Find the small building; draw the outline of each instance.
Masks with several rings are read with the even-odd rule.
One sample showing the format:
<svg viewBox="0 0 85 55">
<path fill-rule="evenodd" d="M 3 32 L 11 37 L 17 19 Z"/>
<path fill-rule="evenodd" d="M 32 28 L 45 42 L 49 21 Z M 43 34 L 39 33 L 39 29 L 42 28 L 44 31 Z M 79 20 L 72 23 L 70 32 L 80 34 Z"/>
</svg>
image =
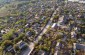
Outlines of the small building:
<svg viewBox="0 0 85 55">
<path fill-rule="evenodd" d="M 39 18 L 38 14 L 36 14 L 35 17 L 37 20 Z"/>
<path fill-rule="evenodd" d="M 71 34 L 71 38 L 76 38 L 76 34 L 77 35 L 75 31 L 72 31 Z"/>
<path fill-rule="evenodd" d="M 66 33 L 65 35 L 64 33 L 63 36 L 62 40 L 63 42 L 66 41 L 67 37 Z"/>
<path fill-rule="evenodd" d="M 33 26 L 33 28 L 37 29 L 38 28 L 41 26 L 39 23 L 35 23 Z"/>
<path fill-rule="evenodd" d="M 26 31 L 22 28 L 17 31 L 20 32 L 20 33 Z"/>
<path fill-rule="evenodd" d="M 20 40 L 17 44 L 20 50 L 21 49 L 22 49 L 26 47 L 28 45 L 26 43 L 21 40 L 21 42 Z"/>
<path fill-rule="evenodd" d="M 52 28 L 56 28 L 57 26 L 57 24 L 55 23 L 53 23 Z"/>
<path fill-rule="evenodd" d="M 61 27 L 59 28 L 63 29 L 67 29 L 69 28 L 65 25 L 61 25 Z"/>
<path fill-rule="evenodd" d="M 30 23 L 28 23 L 24 26 L 27 28 L 31 27 L 30 26 Z"/>
<path fill-rule="evenodd" d="M 13 38 L 14 39 L 18 37 L 20 35 L 17 33 L 13 33 L 12 39 Z"/>
<path fill-rule="evenodd" d="M 0 32 L 0 41 L 2 41 L 2 34 Z"/>
<path fill-rule="evenodd" d="M 73 2 L 78 2 L 80 0 L 67 0 Z"/>
<path fill-rule="evenodd" d="M 43 20 L 47 19 L 46 18 L 46 16 L 44 16 L 40 19 Z"/>
<path fill-rule="evenodd" d="M 60 55 L 59 48 L 60 50 L 61 44 L 59 41 L 56 45 L 55 51 L 54 55 Z"/>
<path fill-rule="evenodd" d="M 26 33 L 26 37 L 27 36 L 31 37 L 33 34 L 33 32 L 29 31 Z"/>
<path fill-rule="evenodd" d="M 1 42 L 3 40 L 1 36 L 0 39 Z"/>
<path fill-rule="evenodd" d="M 73 51 L 75 52 L 73 54 L 75 55 L 76 54 L 76 50 L 80 50 L 80 51 L 82 50 L 82 51 L 80 55 L 82 55 L 82 53 L 84 53 L 85 52 L 85 44 L 73 43 Z M 83 55 L 84 55 L 84 54 Z"/>
<path fill-rule="evenodd" d="M 77 32 L 81 29 L 77 27 L 74 27 L 74 31 Z"/>
<path fill-rule="evenodd" d="M 62 45 L 59 41 L 56 45 L 56 47 L 62 47 Z"/>
<path fill-rule="evenodd" d="M 60 52 L 58 51 L 57 50 L 55 54 L 54 52 L 54 55 L 60 55 Z"/>
<path fill-rule="evenodd" d="M 45 55 L 45 51 L 41 50 L 38 52 L 38 55 Z"/>
<path fill-rule="evenodd" d="M 40 29 L 36 29 L 35 32 L 37 34 L 41 33 L 41 29 L 39 28 Z"/>
<path fill-rule="evenodd" d="M 5 30 L 1 30 L 1 34 L 5 34 Z"/>
<path fill-rule="evenodd" d="M 64 20 L 64 16 L 62 16 L 59 18 L 59 22 L 63 22 Z"/>
<path fill-rule="evenodd" d="M 74 43 L 74 48 L 78 50 L 85 50 L 85 44 L 82 44 Z"/>
<path fill-rule="evenodd" d="M 85 40 L 83 38 L 79 38 L 78 41 L 80 43 L 85 42 Z"/>
<path fill-rule="evenodd" d="M 9 46 L 6 48 L 6 52 L 10 52 L 15 53 L 15 51 L 13 47 L 14 46 L 9 45 L 11 46 Z"/>
<path fill-rule="evenodd" d="M 70 13 L 69 15 L 69 19 L 74 19 L 74 18 Z"/>
<path fill-rule="evenodd" d="M 85 3 L 85 0 L 80 0 L 79 3 Z"/>
</svg>

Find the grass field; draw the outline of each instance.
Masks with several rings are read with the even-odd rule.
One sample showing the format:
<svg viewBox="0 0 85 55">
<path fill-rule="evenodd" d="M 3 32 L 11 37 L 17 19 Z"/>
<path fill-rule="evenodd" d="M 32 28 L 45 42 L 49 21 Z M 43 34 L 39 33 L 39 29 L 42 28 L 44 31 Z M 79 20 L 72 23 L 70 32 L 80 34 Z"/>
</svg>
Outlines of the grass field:
<svg viewBox="0 0 85 55">
<path fill-rule="evenodd" d="M 5 4 L 1 9 L 0 7 L 0 17 L 3 17 L 11 14 L 12 13 L 8 11 L 11 10 L 17 9 L 10 6 L 15 5 L 26 3 L 25 2 L 27 1 L 22 1 L 20 2 L 16 1 L 9 4 Z M 1 1 L 2 0 L 0 0 L 0 1 Z"/>
</svg>

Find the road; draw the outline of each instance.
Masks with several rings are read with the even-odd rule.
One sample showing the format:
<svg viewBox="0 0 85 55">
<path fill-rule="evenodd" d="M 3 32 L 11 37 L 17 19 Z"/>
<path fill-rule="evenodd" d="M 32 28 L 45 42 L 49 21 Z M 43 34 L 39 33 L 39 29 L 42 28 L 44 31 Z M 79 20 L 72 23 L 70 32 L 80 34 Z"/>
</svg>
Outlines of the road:
<svg viewBox="0 0 85 55">
<path fill-rule="evenodd" d="M 52 16 L 47 24 L 43 30 L 34 42 L 34 43 L 38 43 L 38 41 L 42 38 L 43 34 L 45 34 L 49 27 L 51 26 L 52 22 L 53 19 L 57 11 L 55 10 Z"/>
<path fill-rule="evenodd" d="M 42 32 L 37 36 L 36 40 L 32 43 L 30 43 L 29 48 L 27 51 L 25 51 L 23 55 L 30 55 L 33 50 L 36 43 L 38 43 L 41 38 L 42 38 L 43 34 L 45 34 L 49 27 L 51 26 L 52 22 L 53 19 L 56 13 L 56 10 L 55 10 L 52 16 L 49 21 L 46 25 Z"/>
</svg>

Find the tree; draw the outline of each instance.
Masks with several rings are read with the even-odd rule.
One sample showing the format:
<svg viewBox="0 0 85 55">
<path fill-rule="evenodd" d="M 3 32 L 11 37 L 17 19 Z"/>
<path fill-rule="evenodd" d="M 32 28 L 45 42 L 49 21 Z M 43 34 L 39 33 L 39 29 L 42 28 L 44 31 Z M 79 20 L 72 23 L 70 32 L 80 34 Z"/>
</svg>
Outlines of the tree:
<svg viewBox="0 0 85 55">
<path fill-rule="evenodd" d="M 5 40 L 1 45 L 1 46 L 4 50 L 7 46 L 12 45 L 13 45 L 12 41 L 10 40 Z"/>
<path fill-rule="evenodd" d="M 19 35 L 20 36 L 14 39 L 14 43 L 16 43 L 22 39 L 24 39 L 22 38 L 26 36 L 24 35 L 26 34 L 22 33 Z"/>
<path fill-rule="evenodd" d="M 0 55 L 3 55 L 3 49 L 4 48 L 0 47 Z"/>
<path fill-rule="evenodd" d="M 3 40 L 7 40 L 11 39 L 14 32 L 14 30 L 12 28 L 10 31 L 2 36 Z"/>
<path fill-rule="evenodd" d="M 4 55 L 14 55 L 10 52 L 6 52 L 6 54 Z"/>
<path fill-rule="evenodd" d="M 15 51 L 20 51 L 19 47 L 18 47 L 16 43 L 14 46 Z"/>
<path fill-rule="evenodd" d="M 57 16 L 54 16 L 54 20 L 57 19 L 58 21 L 59 15 L 55 15 Z"/>
</svg>

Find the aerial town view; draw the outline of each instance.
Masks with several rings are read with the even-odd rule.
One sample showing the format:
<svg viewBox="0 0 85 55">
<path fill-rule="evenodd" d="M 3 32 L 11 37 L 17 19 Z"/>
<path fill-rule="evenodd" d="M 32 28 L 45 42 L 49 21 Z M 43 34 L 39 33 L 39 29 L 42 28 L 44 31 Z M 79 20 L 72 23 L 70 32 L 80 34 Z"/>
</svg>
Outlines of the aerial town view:
<svg viewBox="0 0 85 55">
<path fill-rule="evenodd" d="M 85 55 L 85 0 L 0 0 L 0 55 Z"/>
</svg>

